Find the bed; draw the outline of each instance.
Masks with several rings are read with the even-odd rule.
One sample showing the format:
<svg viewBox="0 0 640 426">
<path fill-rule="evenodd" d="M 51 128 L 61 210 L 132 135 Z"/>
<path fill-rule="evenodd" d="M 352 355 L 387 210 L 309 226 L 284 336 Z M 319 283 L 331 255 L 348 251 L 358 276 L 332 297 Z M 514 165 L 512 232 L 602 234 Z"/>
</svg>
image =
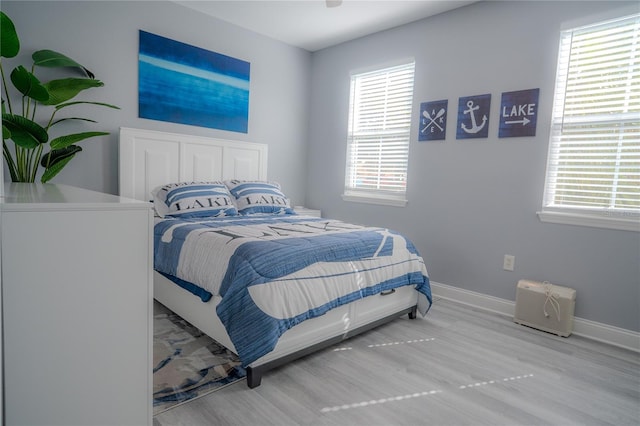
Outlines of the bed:
<svg viewBox="0 0 640 426">
<path fill-rule="evenodd" d="M 425 264 L 410 240 L 392 230 L 362 226 L 325 218 L 296 214 L 279 186 L 267 179 L 267 145 L 121 127 L 119 146 L 119 174 L 120 196 L 154 202 L 157 215 L 154 230 L 154 298 L 239 356 L 247 372 L 247 383 L 250 388 L 259 386 L 264 372 L 405 315 L 415 319 L 418 311 L 424 316 L 431 306 L 431 293 Z"/>
</svg>

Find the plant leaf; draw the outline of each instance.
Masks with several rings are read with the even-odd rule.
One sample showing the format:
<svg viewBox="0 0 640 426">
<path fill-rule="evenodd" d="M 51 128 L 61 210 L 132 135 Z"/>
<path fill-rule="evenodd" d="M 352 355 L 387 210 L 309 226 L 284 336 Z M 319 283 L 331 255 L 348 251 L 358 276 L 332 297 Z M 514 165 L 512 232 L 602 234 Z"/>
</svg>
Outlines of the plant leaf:
<svg viewBox="0 0 640 426">
<path fill-rule="evenodd" d="M 97 121 L 90 119 L 78 117 L 66 117 L 68 118 L 63 118 L 55 121 L 50 124 L 49 128 L 50 128 L 57 124 L 65 121 L 76 120 L 89 122 L 93 123 L 97 123 Z"/>
<path fill-rule="evenodd" d="M 7 146 L 3 140 L 3 156 L 5 160 L 8 167 L 11 179 L 14 182 L 18 181 L 18 178 L 17 167 L 14 160 L 9 151 Z"/>
<path fill-rule="evenodd" d="M 21 116 L 6 114 L 2 114 L 3 132 L 4 133 L 4 126 L 10 131 L 12 140 L 19 146 L 30 149 L 35 148 L 40 144 L 45 144 L 48 140 L 48 132 L 38 124 Z"/>
<path fill-rule="evenodd" d="M 5 13 L 0 11 L 0 57 L 13 58 L 19 53 L 20 47 L 20 42 L 14 25 L 10 18 Z"/>
<path fill-rule="evenodd" d="M 34 65 L 44 67 L 66 67 L 77 68 L 83 71 L 89 78 L 93 79 L 95 76 L 92 72 L 74 60 L 56 51 L 46 49 L 37 51 L 32 54 L 32 58 L 34 62 Z"/>
<path fill-rule="evenodd" d="M 11 72 L 10 77 L 13 84 L 17 90 L 25 96 L 29 97 L 43 103 L 49 99 L 49 93 L 47 90 L 36 77 L 23 66 L 21 64 Z"/>
<path fill-rule="evenodd" d="M 3 123 L 2 128 L 2 138 L 3 140 L 7 139 L 11 139 L 11 132 Z"/>
<path fill-rule="evenodd" d="M 82 151 L 82 147 L 75 145 L 71 145 L 61 149 L 54 149 L 42 156 L 40 163 L 42 167 L 49 168 L 65 158 L 75 155 L 75 153 Z"/>
<path fill-rule="evenodd" d="M 73 144 L 80 141 L 93 137 L 107 135 L 110 133 L 108 132 L 81 132 L 83 133 L 72 134 L 59 137 L 52 140 L 50 144 L 52 150 L 58 150 L 64 148 Z"/>
<path fill-rule="evenodd" d="M 46 183 L 59 173 L 69 162 L 74 156 L 83 149 L 78 146 L 72 145 L 60 150 L 53 150 L 43 156 L 40 164 L 46 169 L 41 178 L 41 183 Z M 50 165 L 47 168 L 46 166 L 48 160 Z M 49 155 L 52 159 L 49 161 Z"/>
<path fill-rule="evenodd" d="M 44 85 L 48 91 L 50 96 L 48 100 L 42 103 L 46 105 L 57 105 L 74 97 L 79 93 L 84 90 L 91 88 L 104 86 L 104 83 L 99 80 L 78 78 L 64 78 L 66 79 L 51 80 Z"/>
<path fill-rule="evenodd" d="M 82 101 L 72 101 L 74 102 L 63 103 L 65 104 L 60 104 L 55 106 L 56 110 L 62 109 L 62 108 L 75 105 L 78 104 L 90 104 L 99 106 L 103 106 L 115 109 L 120 109 L 119 107 L 114 105 L 100 102 Z"/>
</svg>

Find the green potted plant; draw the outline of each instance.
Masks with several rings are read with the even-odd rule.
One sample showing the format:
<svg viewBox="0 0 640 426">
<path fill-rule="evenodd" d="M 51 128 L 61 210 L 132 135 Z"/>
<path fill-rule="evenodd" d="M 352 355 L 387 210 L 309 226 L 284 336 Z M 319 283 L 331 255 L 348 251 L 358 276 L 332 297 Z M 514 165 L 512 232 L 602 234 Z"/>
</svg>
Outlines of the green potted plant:
<svg viewBox="0 0 640 426">
<path fill-rule="evenodd" d="M 119 109 L 117 106 L 99 102 L 81 101 L 70 101 L 81 92 L 90 88 L 103 87 L 104 83 L 96 79 L 93 73 L 72 59 L 60 53 L 50 50 L 38 50 L 32 54 L 33 64 L 30 70 L 21 65 L 14 68 L 9 77 L 13 86 L 19 93 L 15 99 L 21 98 L 21 102 L 13 105 L 10 97 L 2 58 L 12 58 L 18 55 L 20 48 L 19 38 L 13 23 L 7 15 L 0 11 L 0 69 L 3 87 L 2 108 L 2 125 L 3 155 L 13 182 L 35 182 L 39 166 L 44 169 L 40 180 L 44 183 L 50 180 L 65 167 L 68 163 L 82 148 L 75 144 L 83 140 L 110 134 L 102 131 L 88 131 L 51 137 L 51 129 L 62 122 L 77 121 L 96 123 L 95 120 L 75 116 L 63 118 L 56 116 L 59 112 L 68 108 L 83 104 Z M 61 68 L 77 74 L 81 72 L 81 77 L 73 77 L 54 79 L 43 83 L 35 75 L 36 68 Z M 50 114 L 38 110 L 39 106 L 50 108 Z M 43 124 L 35 122 L 40 118 Z M 47 145 L 49 150 L 44 152 Z"/>
</svg>

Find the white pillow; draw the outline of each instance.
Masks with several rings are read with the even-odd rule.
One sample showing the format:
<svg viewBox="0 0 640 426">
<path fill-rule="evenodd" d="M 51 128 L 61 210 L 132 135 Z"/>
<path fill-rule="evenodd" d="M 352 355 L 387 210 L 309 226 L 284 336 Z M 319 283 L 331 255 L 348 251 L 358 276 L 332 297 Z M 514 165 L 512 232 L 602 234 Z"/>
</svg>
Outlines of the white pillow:
<svg viewBox="0 0 640 426">
<path fill-rule="evenodd" d="M 156 187 L 151 193 L 155 210 L 160 217 L 170 216 L 183 218 L 204 217 L 221 217 L 238 215 L 238 211 L 228 190 L 224 183 L 220 182 L 183 182 L 181 183 L 172 183 Z"/>
</svg>

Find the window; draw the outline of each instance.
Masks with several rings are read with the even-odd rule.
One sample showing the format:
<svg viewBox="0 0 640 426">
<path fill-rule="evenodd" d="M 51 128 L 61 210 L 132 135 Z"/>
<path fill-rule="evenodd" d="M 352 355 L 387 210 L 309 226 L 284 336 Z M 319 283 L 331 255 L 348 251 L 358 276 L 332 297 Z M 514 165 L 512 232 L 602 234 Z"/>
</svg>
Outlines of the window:
<svg viewBox="0 0 640 426">
<path fill-rule="evenodd" d="M 414 80 L 414 62 L 412 62 L 364 73 L 352 74 L 351 79 L 347 150 L 347 157 L 344 200 L 402 206 L 406 205 L 407 170 Z"/>
<path fill-rule="evenodd" d="M 539 219 L 546 221 L 640 231 L 640 14 L 618 19 L 564 31 L 561 34 L 543 206 Z"/>
</svg>

